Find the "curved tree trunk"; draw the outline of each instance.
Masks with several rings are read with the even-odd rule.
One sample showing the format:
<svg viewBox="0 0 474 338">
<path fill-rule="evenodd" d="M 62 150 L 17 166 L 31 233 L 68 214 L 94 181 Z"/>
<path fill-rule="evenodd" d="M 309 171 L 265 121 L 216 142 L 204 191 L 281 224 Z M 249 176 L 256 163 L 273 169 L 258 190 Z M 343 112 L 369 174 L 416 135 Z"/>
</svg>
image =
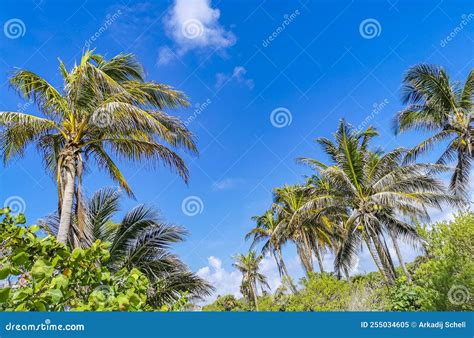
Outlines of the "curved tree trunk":
<svg viewBox="0 0 474 338">
<path fill-rule="evenodd" d="M 393 233 L 393 229 L 390 228 L 389 232 L 391 237 L 391 239 L 401 267 L 406 277 L 408 282 L 411 283 L 412 281 L 411 275 L 410 274 L 403 260 L 400 249 L 398 245 L 396 237 L 394 231 Z"/>
<path fill-rule="evenodd" d="M 253 283 L 252 284 L 252 289 L 254 300 L 255 310 L 258 311 L 259 311 L 258 304 L 258 300 L 257 289 L 256 282 L 255 282 Z"/>
<path fill-rule="evenodd" d="M 370 253 L 377 268 L 388 284 L 389 280 L 383 268 L 382 264 L 372 241 L 373 240 L 367 237 L 366 236 L 365 241 L 368 249 Z"/>
<path fill-rule="evenodd" d="M 314 250 L 315 255 L 318 262 L 319 268 L 321 273 L 324 273 L 324 269 L 323 262 L 321 254 L 319 247 L 320 246 L 316 246 Z"/>
<path fill-rule="evenodd" d="M 300 260 L 307 276 L 309 276 L 313 271 L 312 263 L 311 261 L 311 257 L 308 257 L 307 249 L 306 251 L 304 247 L 301 242 L 300 244 L 297 244 L 297 251 L 300 258 Z"/>
<path fill-rule="evenodd" d="M 277 265 L 278 270 L 280 277 L 280 278 L 284 276 L 284 271 L 283 271 L 279 257 L 277 255 L 277 249 L 275 249 L 271 251 L 273 257 Z"/>
<path fill-rule="evenodd" d="M 62 197 L 59 230 L 58 228 L 57 240 L 62 243 L 67 243 L 70 230 L 73 201 L 75 190 L 75 173 L 76 175 L 75 167 L 71 159 L 65 167 L 64 184 L 64 189 Z"/>
<path fill-rule="evenodd" d="M 279 262 L 279 267 L 280 265 L 282 272 L 282 276 L 280 277 L 286 277 L 286 278 L 288 281 L 289 287 L 293 294 L 297 294 L 297 290 L 290 276 L 286 267 L 286 265 L 283 259 L 283 257 L 280 249 L 276 249 L 276 254 L 278 258 Z"/>
<path fill-rule="evenodd" d="M 384 272 L 387 277 L 387 279 L 389 284 L 393 284 L 396 278 L 396 276 L 391 258 L 389 253 L 380 240 L 381 239 L 377 236 L 373 239 L 374 245 L 376 250 L 382 266 Z"/>
</svg>

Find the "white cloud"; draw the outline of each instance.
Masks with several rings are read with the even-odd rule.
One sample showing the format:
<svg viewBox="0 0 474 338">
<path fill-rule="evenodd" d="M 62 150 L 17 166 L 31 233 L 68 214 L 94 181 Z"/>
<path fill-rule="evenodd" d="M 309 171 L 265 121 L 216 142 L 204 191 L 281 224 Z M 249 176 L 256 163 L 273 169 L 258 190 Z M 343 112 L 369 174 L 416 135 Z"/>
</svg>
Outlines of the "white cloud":
<svg viewBox="0 0 474 338">
<path fill-rule="evenodd" d="M 159 49 L 158 59 L 157 63 L 158 65 L 162 65 L 167 64 L 173 60 L 176 56 L 173 52 L 169 47 L 166 46 Z"/>
<path fill-rule="evenodd" d="M 241 297 L 240 288 L 240 284 L 242 276 L 240 272 L 236 270 L 228 271 L 222 267 L 222 261 L 218 258 L 211 255 L 208 259 L 208 266 L 202 267 L 197 271 L 197 275 L 206 280 L 210 283 L 215 287 L 215 291 L 213 295 L 207 299 L 205 303 L 214 301 L 219 295 L 226 295 L 231 294 L 237 297 Z"/>
<path fill-rule="evenodd" d="M 234 178 L 227 178 L 217 181 L 212 184 L 212 189 L 216 191 L 223 190 L 227 190 L 232 189 L 236 187 L 244 182 L 242 179 Z"/>
<path fill-rule="evenodd" d="M 211 7 L 210 0 L 175 0 L 173 6 L 164 19 L 164 24 L 167 35 L 171 38 L 176 45 L 178 55 L 182 55 L 191 50 L 200 50 L 215 49 L 222 50 L 235 44 L 236 38 L 232 32 L 225 30 L 223 26 L 219 23 L 220 13 L 219 9 Z M 164 54 L 160 51 L 163 58 L 159 58 L 159 64 L 164 64 L 170 61 L 169 55 Z"/>
<path fill-rule="evenodd" d="M 211 303 L 219 296 L 231 294 L 238 298 L 242 297 L 240 290 L 242 275 L 239 271 L 233 268 L 229 271 L 222 267 L 222 260 L 214 256 L 210 256 L 208 259 L 208 265 L 199 269 L 197 272 L 198 276 L 206 280 L 215 287 L 215 292 L 209 298 L 205 300 L 205 303 Z M 281 282 L 276 264 L 273 258 L 269 256 L 267 256 L 262 260 L 260 268 L 262 273 L 267 277 L 267 281 L 271 288 L 271 292 L 273 292 L 280 286 Z"/>
<path fill-rule="evenodd" d="M 216 74 L 216 82 L 215 86 L 217 89 L 221 89 L 224 85 L 230 81 L 234 80 L 238 83 L 247 86 L 250 90 L 254 88 L 254 83 L 253 79 L 246 78 L 245 75 L 247 72 L 246 68 L 242 66 L 236 66 L 233 70 L 232 74 L 230 74 L 220 73 Z"/>
</svg>

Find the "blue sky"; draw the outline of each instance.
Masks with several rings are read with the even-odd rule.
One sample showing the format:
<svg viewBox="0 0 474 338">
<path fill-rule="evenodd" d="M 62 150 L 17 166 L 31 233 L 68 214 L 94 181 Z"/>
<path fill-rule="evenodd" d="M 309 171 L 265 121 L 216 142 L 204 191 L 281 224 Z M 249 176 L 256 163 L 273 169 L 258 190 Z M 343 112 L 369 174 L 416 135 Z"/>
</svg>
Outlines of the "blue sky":
<svg viewBox="0 0 474 338">
<path fill-rule="evenodd" d="M 422 135 L 411 133 L 395 137 L 391 130 L 391 118 L 401 107 L 399 88 L 403 74 L 409 66 L 423 62 L 443 65 L 454 79 L 462 81 L 474 64 L 474 10 L 470 1 L 238 1 L 175 0 L 167 2 L 87 1 L 7 0 L 0 3 L 0 21 L 4 29 L 0 34 L 0 111 L 20 110 L 32 114 L 39 114 L 34 105 L 26 103 L 7 86 L 8 75 L 15 67 L 31 69 L 56 85 L 61 86 L 56 57 L 60 57 L 70 68 L 86 47 L 111 57 L 121 52 L 134 52 L 145 67 L 148 79 L 169 84 L 185 92 L 192 103 L 190 108 L 170 112 L 181 117 L 196 135 L 201 155 L 197 158 L 184 154 L 192 176 L 188 186 L 165 168 L 154 171 L 140 165 L 120 164 L 138 200 L 123 199 L 123 210 L 141 202 L 156 206 L 167 220 L 185 226 L 192 235 L 176 249 L 192 269 L 213 280 L 218 286 L 219 292 L 237 292 L 239 275 L 231 268 L 231 255 L 247 250 L 249 245 L 242 238 L 252 225 L 249 217 L 263 212 L 270 205 L 272 187 L 300 182 L 309 170 L 294 163 L 297 156 L 309 156 L 326 160 L 313 142 L 314 138 L 333 134 L 339 119 L 344 117 L 355 126 L 375 125 L 381 133 L 376 145 L 389 149 L 400 145 L 409 146 L 421 140 Z M 19 196 L 30 223 L 53 211 L 57 204 L 54 183 L 44 170 L 33 148 L 22 159 L 0 169 L 0 202 L 12 201 L 12 197 Z M 92 167 L 84 182 L 89 194 L 102 187 L 114 185 L 105 175 Z M 183 201 L 198 201 L 198 213 L 193 216 L 183 212 Z M 293 249 L 287 248 L 285 254 L 295 274 L 300 271 Z M 359 271 L 371 270 L 371 264 L 364 253 L 359 264 Z M 275 268 L 268 259 L 265 268 L 277 284 Z"/>
</svg>

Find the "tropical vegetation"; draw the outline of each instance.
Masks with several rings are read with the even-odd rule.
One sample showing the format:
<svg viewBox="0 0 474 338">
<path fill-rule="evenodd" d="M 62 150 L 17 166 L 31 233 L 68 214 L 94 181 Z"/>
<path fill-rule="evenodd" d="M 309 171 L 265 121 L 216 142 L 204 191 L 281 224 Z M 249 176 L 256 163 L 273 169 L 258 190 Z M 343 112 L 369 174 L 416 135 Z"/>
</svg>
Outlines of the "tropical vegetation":
<svg viewBox="0 0 474 338">
<path fill-rule="evenodd" d="M 0 241 L 2 245 L 0 249 L 0 279 L 4 280 L 5 284 L 0 290 L 0 310 L 7 311 L 115 311 L 121 310 L 129 311 L 146 310 L 151 308 L 147 301 L 147 293 L 149 281 L 145 275 L 135 268 L 129 269 L 124 268 L 112 273 L 104 264 L 110 257 L 107 243 L 96 241 L 90 248 L 86 249 L 77 248 L 72 251 L 63 244 L 58 242 L 53 236 L 38 236 L 39 226 L 22 227 L 26 221 L 23 215 L 11 216 L 9 208 L 0 210 Z"/>
<path fill-rule="evenodd" d="M 474 137 L 474 69 L 463 84 L 452 81 L 442 67 L 421 64 L 408 69 L 403 81 L 403 110 L 394 117 L 395 134 L 417 129 L 431 134 L 414 148 L 381 149 L 375 145 L 378 132 L 373 126 L 360 131 L 342 118 L 332 138 L 318 137 L 316 141 L 325 158 L 299 157 L 297 161 L 312 171 L 303 181 L 274 188 L 272 201 L 263 213 L 252 218 L 255 223 L 245 236 L 251 243 L 249 252 L 234 255 L 234 266 L 241 274 L 241 299 L 225 294 L 202 309 L 210 311 L 359 311 L 366 310 L 461 311 L 474 309 L 473 261 L 474 215 L 469 211 Z M 198 154 L 193 135 L 184 123 L 164 111 L 188 106 L 186 95 L 170 86 L 146 80 L 144 69 L 132 54 L 120 54 L 109 59 L 92 51 L 86 51 L 79 62 L 69 69 L 61 60 L 58 67 L 64 85 L 59 89 L 29 70 L 16 70 L 9 83 L 22 97 L 35 103 L 43 117 L 18 112 L 0 112 L 0 151 L 5 164 L 24 155 L 28 146 L 35 145 L 57 187 L 58 209 L 28 228 L 23 214 L 13 216 L 8 208 L 0 210 L 0 282 L 0 310 L 55 310 L 180 310 L 189 308 L 191 302 L 211 295 L 212 286 L 189 270 L 171 248 L 173 244 L 183 241 L 187 233 L 183 227 L 167 223 L 152 207 L 140 204 L 118 217 L 121 191 L 134 198 L 132 189 L 116 163 L 123 160 L 170 167 L 187 182 L 190 174 L 179 151 Z M 119 188 L 102 188 L 89 198 L 84 193 L 84 175 L 92 164 L 106 171 Z M 305 275 L 298 284 L 292 278 L 283 254 L 286 246 L 294 246 Z M 272 293 L 260 265 L 267 255 L 274 259 L 281 281 L 280 287 Z M 354 274 L 361 252 L 367 250 L 377 271 L 363 275 Z M 419 162 L 420 155 L 433 149 L 436 143 L 443 146 L 441 157 L 434 163 Z M 431 214 L 448 209 L 459 212 L 453 221 L 433 224 Z M 406 262 L 401 245 L 408 245 L 424 253 L 411 262 Z M 450 176 L 450 184 L 443 183 L 445 176 Z"/>
<path fill-rule="evenodd" d="M 112 218 L 120 210 L 120 192 L 112 188 L 107 188 L 97 191 L 84 205 L 84 231 L 91 244 L 84 246 L 89 247 L 98 241 L 109 243 L 108 252 L 109 259 L 105 262 L 109 270 L 115 272 L 124 269 L 139 269 L 149 280 L 148 295 L 148 303 L 157 308 L 177 302 L 185 293 L 188 300 L 208 296 L 213 289 L 209 284 L 188 270 L 187 266 L 174 254 L 170 250 L 171 245 L 183 241 L 187 233 L 185 229 L 179 226 L 166 223 L 159 214 L 152 208 L 142 204 L 133 208 L 125 214 L 120 222 L 114 222 Z M 60 219 L 59 214 L 55 213 L 38 222 L 50 234 L 55 235 L 58 231 Z M 77 217 L 73 217 L 73 228 L 77 228 Z"/>
<path fill-rule="evenodd" d="M 58 207 L 60 222 L 57 237 L 59 242 L 66 243 L 72 231 L 78 233 L 80 237 L 71 239 L 80 243 L 82 230 L 70 230 L 73 213 L 80 214 L 82 205 L 81 198 L 81 188 L 84 172 L 91 161 L 107 172 L 114 181 L 132 197 L 132 190 L 113 158 L 157 165 L 162 163 L 174 169 L 187 181 L 188 171 L 183 159 L 169 147 L 183 148 L 195 153 L 196 149 L 192 135 L 180 120 L 163 112 L 163 109 L 189 105 L 184 94 L 166 85 L 145 81 L 143 69 L 132 54 L 121 54 L 109 59 L 90 51 L 86 51 L 78 64 L 69 70 L 63 62 L 59 61 L 59 71 L 65 85 L 60 89 L 55 88 L 45 79 L 29 70 L 18 70 L 10 79 L 10 83 L 25 99 L 34 101 L 45 117 L 39 117 L 20 112 L 1 112 L 0 124 L 3 128 L 0 139 L 0 151 L 5 163 L 23 154 L 28 145 L 34 144 L 43 158 L 45 166 L 56 180 L 58 192 Z"/>
<path fill-rule="evenodd" d="M 400 275 L 392 285 L 388 285 L 380 271 L 365 274 L 355 274 L 344 280 L 333 273 L 313 273 L 300 279 L 298 291 L 295 295 L 283 284 L 272 294 L 264 293 L 258 296 L 259 311 L 472 311 L 474 304 L 472 296 L 474 289 L 473 277 L 474 271 L 474 213 L 459 213 L 454 220 L 427 225 L 417 225 L 417 231 L 423 239 L 424 254 L 418 257 L 412 262 L 405 265 L 413 279 L 409 282 L 400 267 L 395 270 Z M 238 298 L 232 295 L 220 296 L 212 303 L 203 307 L 203 311 L 254 311 L 253 303 L 248 302 L 246 298 Z"/>
<path fill-rule="evenodd" d="M 389 309 L 430 309 L 428 300 L 420 306 L 418 297 L 421 289 L 430 289 L 430 285 L 422 286 L 421 268 L 428 265 L 441 269 L 446 262 L 430 257 L 434 247 L 427 248 L 428 243 L 434 244 L 441 235 L 436 229 L 451 232 L 441 225 L 426 233 L 416 228 L 420 224 L 430 224 L 430 212 L 470 208 L 469 189 L 474 142 L 473 136 L 474 70 L 470 72 L 464 85 L 451 81 L 443 68 L 431 65 L 421 64 L 409 69 L 404 79 L 403 101 L 406 106 L 394 119 L 396 134 L 412 129 L 434 132 L 429 138 L 410 149 L 399 147 L 388 151 L 372 146 L 378 133 L 372 126 L 362 131 L 341 120 L 333 139 L 321 138 L 316 139 L 329 161 L 304 157 L 298 158 L 298 162 L 310 167 L 314 173 L 302 184 L 287 185 L 274 189 L 273 204 L 262 215 L 253 217 L 256 224 L 245 237 L 252 240 L 251 249 L 262 243 L 261 252 L 274 258 L 284 286 L 289 288 L 290 298 L 301 306 L 288 306 L 283 309 L 310 311 L 327 308 L 317 306 L 318 300 L 309 301 L 307 307 L 302 305 L 314 285 L 321 285 L 332 279 L 331 285 L 349 282 L 352 292 L 360 287 L 360 283 L 352 283 L 354 277 L 350 276 L 362 250 L 368 250 L 378 271 L 377 277 L 384 282 L 376 286 L 391 289 L 391 300 L 398 299 L 402 304 L 394 305 Z M 301 283 L 303 287 L 297 291 L 289 277 L 281 247 L 290 242 L 295 244 L 298 257 L 306 274 Z M 427 262 L 413 275 L 403 257 L 400 242 L 426 251 L 424 258 Z M 447 140 L 447 147 L 435 164 L 417 162 L 419 155 L 432 149 L 435 143 Z M 431 309 L 448 309 L 447 301 L 449 292 L 455 285 L 444 278 L 438 287 L 435 298 L 444 296 L 444 302 L 432 305 Z M 333 271 L 327 274 L 322 260 L 327 252 L 333 256 Z M 462 286 L 468 298 L 472 291 L 472 285 L 464 281 Z M 443 182 L 442 175 L 452 172 L 448 189 Z M 456 221 L 468 223 L 472 228 L 472 217 L 467 216 Z M 439 258 L 449 254 L 451 250 L 447 247 L 438 253 Z M 342 284 L 337 287 L 340 291 L 334 299 L 342 295 L 345 289 Z M 315 274 L 313 260 L 319 264 L 319 274 Z M 335 308 L 349 310 L 350 302 Z M 453 276 L 452 266 L 445 274 Z M 454 170 L 447 165 L 455 161 Z M 472 276 L 472 270 L 461 268 Z M 320 292 L 327 289 L 313 287 Z M 223 304 L 220 297 L 215 304 Z M 467 241 L 472 244 L 472 235 Z M 424 298 L 429 293 L 422 292 Z M 459 266 L 467 267 L 465 262 Z"/>
<path fill-rule="evenodd" d="M 242 273 L 242 277 L 241 292 L 247 300 L 247 301 L 252 302 L 254 307 L 258 312 L 258 301 L 257 297 L 258 293 L 258 286 L 260 285 L 262 291 L 269 288 L 266 278 L 259 270 L 259 265 L 263 258 L 263 255 L 257 255 L 255 251 L 249 251 L 246 255 L 240 254 L 235 257 L 235 261 L 234 266 Z"/>
</svg>

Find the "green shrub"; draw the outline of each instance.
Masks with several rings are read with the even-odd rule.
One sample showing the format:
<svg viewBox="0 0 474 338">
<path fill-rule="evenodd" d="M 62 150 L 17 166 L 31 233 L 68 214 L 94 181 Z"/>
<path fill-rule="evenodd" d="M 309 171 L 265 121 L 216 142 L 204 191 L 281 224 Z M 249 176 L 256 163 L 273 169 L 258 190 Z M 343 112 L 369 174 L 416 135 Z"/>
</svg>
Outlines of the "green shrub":
<svg viewBox="0 0 474 338">
<path fill-rule="evenodd" d="M 414 283 L 423 291 L 420 300 L 420 309 L 427 311 L 474 311 L 474 213 L 458 214 L 453 221 L 434 224 L 430 230 L 426 227 L 419 230 L 426 242 L 425 247 L 427 252 L 426 259 L 417 268 L 414 275 Z"/>
<path fill-rule="evenodd" d="M 112 311 L 121 310 L 125 311 L 144 310 L 148 309 L 146 293 L 148 285 L 148 280 L 138 269 L 127 270 L 123 269 L 114 273 L 110 272 L 103 264 L 109 257 L 106 243 L 97 241 L 88 249 L 77 248 L 72 251 L 51 236 L 41 237 L 36 234 L 39 230 L 39 226 L 24 227 L 25 219 L 23 215 L 11 216 L 8 208 L 0 209 L 0 280 L 5 280 L 4 285 L 0 290 L 0 311 Z"/>
<path fill-rule="evenodd" d="M 220 296 L 211 304 L 207 305 L 202 308 L 202 311 L 209 312 L 228 312 L 245 311 L 249 311 L 250 307 L 241 299 L 237 299 L 234 295 L 226 295 L 224 296 Z"/>
<path fill-rule="evenodd" d="M 394 286 L 390 287 L 386 295 L 387 300 L 386 303 L 386 310 L 391 311 L 418 311 L 422 309 L 423 299 L 425 297 L 426 291 L 421 287 L 415 284 L 411 284 L 407 283 L 406 277 L 402 277 L 397 280 Z"/>
<path fill-rule="evenodd" d="M 289 303 L 286 309 L 288 311 L 342 311 L 346 309 L 349 303 L 351 290 L 351 286 L 346 280 L 340 280 L 333 276 L 328 274 L 313 274 L 308 278 L 304 278 L 301 280 L 302 288 L 296 295 L 290 297 Z"/>
</svg>

